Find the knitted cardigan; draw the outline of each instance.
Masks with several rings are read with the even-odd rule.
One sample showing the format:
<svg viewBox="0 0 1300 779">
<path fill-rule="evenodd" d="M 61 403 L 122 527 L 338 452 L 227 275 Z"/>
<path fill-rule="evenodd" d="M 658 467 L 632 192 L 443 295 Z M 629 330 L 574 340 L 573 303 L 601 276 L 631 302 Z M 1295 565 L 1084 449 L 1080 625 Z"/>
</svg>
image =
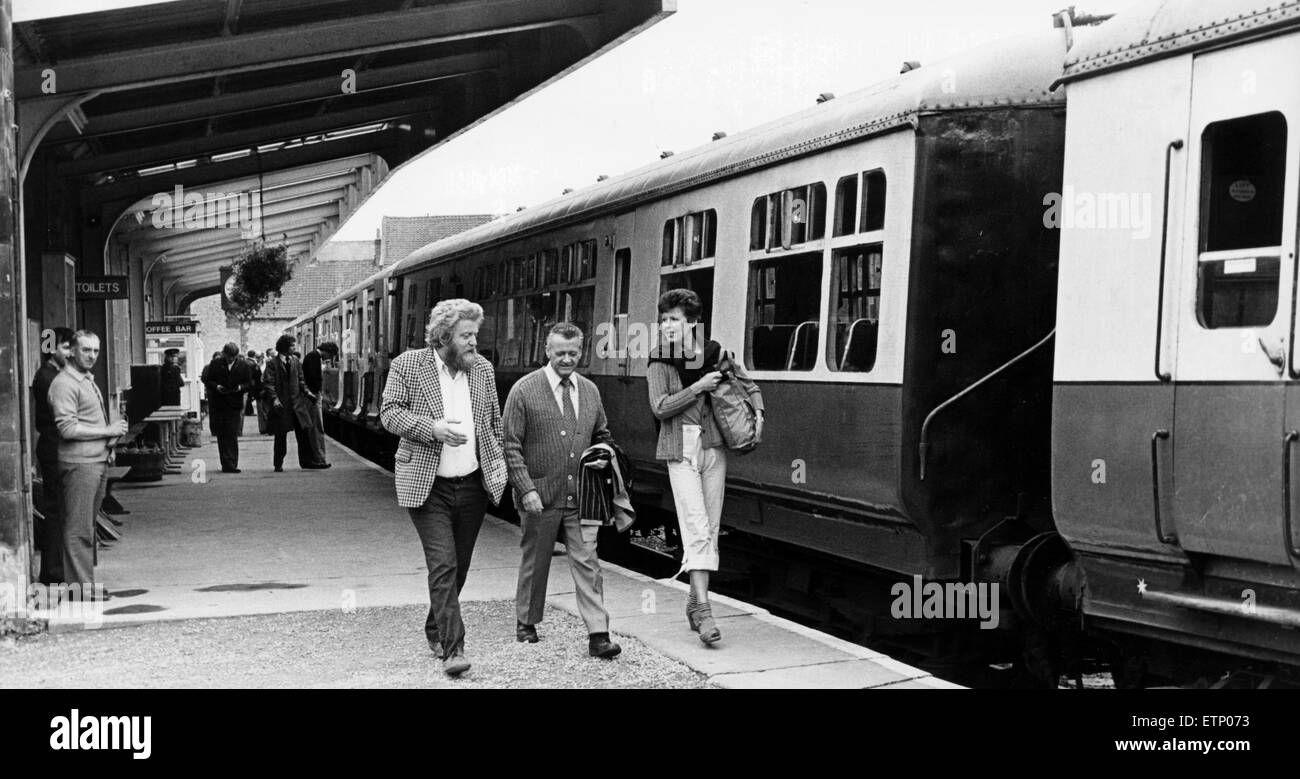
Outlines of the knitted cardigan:
<svg viewBox="0 0 1300 779">
<path fill-rule="evenodd" d="M 655 417 L 661 421 L 656 449 L 656 459 L 670 461 L 683 459 L 683 436 L 681 414 L 700 399 L 690 388 L 683 388 L 678 372 L 671 364 L 664 362 L 650 362 L 647 371 L 647 380 L 650 408 Z M 701 414 L 701 444 L 702 448 L 725 447 L 725 443 L 718 429 L 709 405 L 705 404 Z M 732 358 L 733 373 L 745 386 L 757 410 L 761 413 L 764 407 L 760 391 L 737 360 Z"/>
</svg>

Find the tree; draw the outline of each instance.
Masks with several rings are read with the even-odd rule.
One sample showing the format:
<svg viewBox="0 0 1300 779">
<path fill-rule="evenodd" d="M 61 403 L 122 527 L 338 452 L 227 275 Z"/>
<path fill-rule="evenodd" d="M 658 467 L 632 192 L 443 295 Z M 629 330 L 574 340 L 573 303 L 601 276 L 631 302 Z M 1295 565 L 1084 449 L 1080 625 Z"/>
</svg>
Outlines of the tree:
<svg viewBox="0 0 1300 779">
<path fill-rule="evenodd" d="M 232 265 L 232 283 L 227 295 L 236 315 L 246 327 L 265 304 L 273 298 L 279 299 L 283 285 L 292 278 L 293 265 L 288 258 L 286 245 L 267 245 L 259 240 L 251 244 Z"/>
</svg>

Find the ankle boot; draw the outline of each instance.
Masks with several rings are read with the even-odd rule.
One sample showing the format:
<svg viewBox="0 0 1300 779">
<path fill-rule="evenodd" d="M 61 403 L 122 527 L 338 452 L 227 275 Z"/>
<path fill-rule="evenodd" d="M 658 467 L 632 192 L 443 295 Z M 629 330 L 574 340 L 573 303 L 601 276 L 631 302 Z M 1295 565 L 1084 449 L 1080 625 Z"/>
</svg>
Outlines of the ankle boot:
<svg viewBox="0 0 1300 779">
<path fill-rule="evenodd" d="M 696 597 L 693 587 L 689 592 L 688 598 L 686 604 L 686 613 L 689 625 L 692 630 L 698 632 L 699 626 L 695 613 L 699 606 L 699 602 Z"/>
<path fill-rule="evenodd" d="M 698 632 L 701 641 L 707 645 L 713 644 L 720 640 L 721 635 L 714 621 L 710 604 L 696 602 L 688 613 L 688 618 L 693 626 Z"/>
</svg>

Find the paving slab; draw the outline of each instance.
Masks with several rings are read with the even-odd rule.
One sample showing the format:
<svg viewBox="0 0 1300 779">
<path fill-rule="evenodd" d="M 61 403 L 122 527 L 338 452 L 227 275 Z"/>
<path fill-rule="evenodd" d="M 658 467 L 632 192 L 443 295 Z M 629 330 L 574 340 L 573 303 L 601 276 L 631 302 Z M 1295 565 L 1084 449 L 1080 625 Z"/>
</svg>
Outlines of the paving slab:
<svg viewBox="0 0 1300 779">
<path fill-rule="evenodd" d="M 733 689 L 861 689 L 882 687 L 906 682 L 924 675 L 922 671 L 913 670 L 914 675 L 910 676 L 882 665 L 878 661 L 846 659 L 826 663 L 805 665 L 752 672 L 715 674 L 709 678 L 711 682 L 721 687 Z"/>
</svg>

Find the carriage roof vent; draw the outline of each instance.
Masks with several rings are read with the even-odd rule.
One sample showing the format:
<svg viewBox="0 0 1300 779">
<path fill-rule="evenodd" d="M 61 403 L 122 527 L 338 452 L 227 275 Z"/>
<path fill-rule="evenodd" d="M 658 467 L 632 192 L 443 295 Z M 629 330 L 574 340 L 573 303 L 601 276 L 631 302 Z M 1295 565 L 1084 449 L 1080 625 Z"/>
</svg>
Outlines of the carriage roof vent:
<svg viewBox="0 0 1300 779">
<path fill-rule="evenodd" d="M 669 157 L 673 156 L 674 152 L 670 150 L 666 150 L 661 152 L 660 159 L 665 159 Z"/>
<path fill-rule="evenodd" d="M 597 182 L 600 182 L 608 179 L 610 177 L 609 176 L 605 174 L 601 174 L 597 176 Z"/>
<path fill-rule="evenodd" d="M 824 92 L 819 94 L 816 101 L 818 105 L 829 101 L 835 99 L 834 93 L 830 92 Z"/>
<path fill-rule="evenodd" d="M 566 195 L 574 191 L 573 188 L 564 188 L 562 192 L 562 195 Z"/>
<path fill-rule="evenodd" d="M 900 70 L 900 74 L 909 72 L 920 68 L 922 64 L 918 61 L 910 60 L 903 63 Z"/>
<path fill-rule="evenodd" d="M 713 142 L 721 139 L 727 137 L 727 133 L 724 131 L 718 131 L 713 133 L 712 138 Z"/>
</svg>

